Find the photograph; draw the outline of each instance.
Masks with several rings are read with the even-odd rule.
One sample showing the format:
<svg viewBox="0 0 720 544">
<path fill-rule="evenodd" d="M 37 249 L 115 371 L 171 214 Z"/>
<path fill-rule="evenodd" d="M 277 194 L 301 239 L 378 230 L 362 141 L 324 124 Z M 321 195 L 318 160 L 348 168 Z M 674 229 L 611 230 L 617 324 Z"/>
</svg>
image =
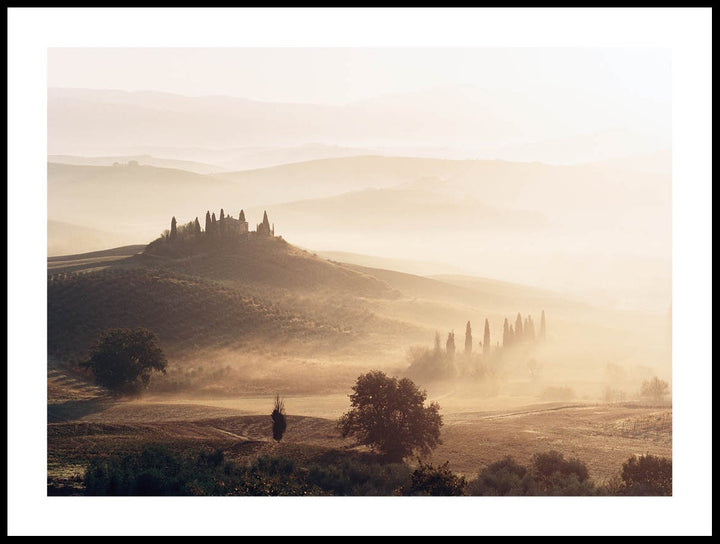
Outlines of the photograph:
<svg viewBox="0 0 720 544">
<path fill-rule="evenodd" d="M 46 320 L 46 337 L 32 339 L 42 360 L 27 359 L 45 395 L 41 444 L 46 468 L 43 500 L 70 509 L 123 496 L 122 504 L 141 511 L 162 498 L 224 498 L 224 504 L 282 496 L 295 502 L 263 502 L 269 534 L 296 534 L 280 520 L 296 504 L 344 509 L 357 497 L 388 511 L 413 499 L 436 516 L 449 497 L 460 512 L 476 511 L 480 535 L 485 505 L 529 507 L 544 500 L 599 500 L 620 508 L 624 501 L 682 498 L 686 486 L 673 486 L 673 452 L 691 429 L 678 423 L 672 409 L 688 410 L 674 387 L 691 361 L 677 355 L 677 292 L 676 189 L 687 182 L 678 169 L 677 58 L 672 47 L 607 44 L 424 44 L 412 39 L 359 43 L 274 42 L 211 44 L 160 38 L 146 42 L 47 42 L 39 92 L 46 131 L 30 191 L 43 198 L 8 223 L 33 222 L 41 229 L 42 295 L 35 320 Z M 278 18 L 278 32 L 318 15 L 314 9 L 234 10 L 228 11 L 241 25 Z M 164 18 L 162 10 L 112 9 L 129 16 Z M 304 534 L 368 534 L 344 525 Z M 375 534 L 428 531 L 427 521 L 412 528 L 378 529 Z M 514 527 L 510 512 L 507 531 L 540 535 L 549 529 Z M 539 24 L 555 12 L 528 10 L 527 22 Z M 388 27 L 404 13 L 388 9 Z M 462 531 L 439 525 L 433 535 Z M 180 25 L 194 10 L 177 10 Z M 384 29 L 381 8 L 374 23 Z M 225 11 L 210 9 L 209 21 Z M 712 317 L 696 311 L 698 323 Z"/>
</svg>

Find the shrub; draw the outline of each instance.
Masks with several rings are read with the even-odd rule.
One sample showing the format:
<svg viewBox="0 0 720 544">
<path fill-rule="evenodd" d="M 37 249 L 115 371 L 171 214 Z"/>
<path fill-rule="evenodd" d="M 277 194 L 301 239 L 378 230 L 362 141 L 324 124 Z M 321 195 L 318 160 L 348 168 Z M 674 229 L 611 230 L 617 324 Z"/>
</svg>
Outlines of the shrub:
<svg viewBox="0 0 720 544">
<path fill-rule="evenodd" d="M 532 460 L 534 473 L 537 478 L 542 479 L 548 479 L 552 477 L 556 474 L 567 476 L 573 474 L 577 477 L 579 481 L 584 481 L 588 479 L 588 469 L 581 461 L 575 458 L 565 460 L 562 454 L 553 450 L 543 453 L 538 453 L 534 454 Z"/>
<path fill-rule="evenodd" d="M 537 487 L 529 472 L 528 468 L 519 464 L 511 457 L 507 456 L 501 460 L 493 463 L 480 472 L 477 478 L 469 483 L 467 488 L 469 495 L 515 496 L 520 495 L 534 495 Z"/>
<path fill-rule="evenodd" d="M 409 365 L 407 371 L 407 375 L 414 379 L 427 380 L 436 380 L 448 377 L 448 362 L 445 351 L 438 349 L 431 349 L 419 346 L 410 347 L 406 355 Z"/>
<path fill-rule="evenodd" d="M 623 465 L 621 471 L 621 476 L 623 484 L 620 493 L 627 495 L 653 495 L 672 496 L 672 460 L 647 454 L 639 457 L 634 456 L 628 459 Z"/>
<path fill-rule="evenodd" d="M 460 496 L 465 494 L 465 490 L 467 483 L 464 477 L 453 474 L 450 470 L 448 461 L 437 467 L 419 462 L 419 467 L 412 473 L 410 485 L 402 489 L 401 494 L 406 495 L 441 496 Z"/>
<path fill-rule="evenodd" d="M 209 495 L 215 496 L 230 495 L 321 495 L 326 493 L 304 481 L 294 461 L 284 457 L 262 457 L 247 466 L 226 462 L 220 449 L 210 453 L 201 453 L 197 456 L 173 452 L 165 446 L 148 445 L 141 452 L 113 456 L 93 461 L 84 473 L 85 495 L 166 496 Z"/>
<path fill-rule="evenodd" d="M 405 464 L 399 463 L 382 464 L 375 462 L 364 462 L 350 458 L 346 458 L 332 464 L 314 463 L 308 467 L 307 479 L 308 483 L 321 489 L 327 493 L 338 496 L 390 496 L 395 494 L 397 490 L 408 484 L 410 479 L 410 470 Z"/>
<path fill-rule="evenodd" d="M 468 492 L 472 495 L 516 495 L 527 496 L 532 495 L 555 496 L 559 495 L 572 496 L 588 496 L 602 493 L 589 478 L 587 467 L 580 461 L 574 458 L 567 460 L 557 450 L 534 454 L 530 468 L 520 465 L 510 456 L 492 464 L 478 474 L 478 478 L 468 483 Z"/>
</svg>

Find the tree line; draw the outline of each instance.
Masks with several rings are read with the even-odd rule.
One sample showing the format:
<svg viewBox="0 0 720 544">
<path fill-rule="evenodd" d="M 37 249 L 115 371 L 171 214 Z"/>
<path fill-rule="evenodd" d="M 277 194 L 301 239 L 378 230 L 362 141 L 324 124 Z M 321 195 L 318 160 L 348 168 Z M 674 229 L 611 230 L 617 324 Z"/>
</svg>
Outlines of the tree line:
<svg viewBox="0 0 720 544">
<path fill-rule="evenodd" d="M 202 237 L 208 238 L 247 234 L 249 230 L 244 210 L 240 210 L 237 218 L 224 212 L 224 208 L 220 208 L 219 218 L 214 211 L 206 210 L 203 230 L 199 217 L 185 224 L 178 224 L 175 216 L 171 217 L 170 228 L 161 233 L 160 240 L 167 242 L 174 242 L 200 239 Z M 274 224 L 271 225 L 268 218 L 267 211 L 263 211 L 263 221 L 257 225 L 255 232 L 260 235 L 274 235 Z"/>
<path fill-rule="evenodd" d="M 545 311 L 542 309 L 538 331 L 531 315 L 523 316 L 518 312 L 513 324 L 505 317 L 503 326 L 502 345 L 498 339 L 493 346 L 491 335 L 489 320 L 485 318 L 482 340 L 478 342 L 476 352 L 471 322 L 467 322 L 465 327 L 464 348 L 461 356 L 457 356 L 457 351 L 454 331 L 448 332 L 443 346 L 440 334 L 436 330 L 433 349 L 419 346 L 411 347 L 408 351 L 408 374 L 417 378 L 432 379 L 441 379 L 454 377 L 458 375 L 471 375 L 480 378 L 492 370 L 492 363 L 502 359 L 503 352 L 536 346 L 546 341 L 547 329 Z"/>
</svg>

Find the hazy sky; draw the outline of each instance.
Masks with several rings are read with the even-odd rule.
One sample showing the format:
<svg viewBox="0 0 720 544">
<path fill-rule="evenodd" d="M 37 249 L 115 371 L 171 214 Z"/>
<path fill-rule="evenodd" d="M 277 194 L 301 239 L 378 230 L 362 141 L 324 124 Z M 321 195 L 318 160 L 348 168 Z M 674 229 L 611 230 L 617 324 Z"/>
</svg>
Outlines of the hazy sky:
<svg viewBox="0 0 720 544">
<path fill-rule="evenodd" d="M 671 58 L 668 50 L 651 48 L 305 48 L 49 48 L 48 53 L 48 86 L 53 87 L 72 87 L 162 91 L 188 95 L 229 95 L 267 101 L 323 103 L 338 104 L 379 95 L 405 92 L 449 85 L 465 85 L 488 89 L 524 92 L 570 91 L 577 90 L 611 97 L 669 103 L 671 86 Z"/>
</svg>

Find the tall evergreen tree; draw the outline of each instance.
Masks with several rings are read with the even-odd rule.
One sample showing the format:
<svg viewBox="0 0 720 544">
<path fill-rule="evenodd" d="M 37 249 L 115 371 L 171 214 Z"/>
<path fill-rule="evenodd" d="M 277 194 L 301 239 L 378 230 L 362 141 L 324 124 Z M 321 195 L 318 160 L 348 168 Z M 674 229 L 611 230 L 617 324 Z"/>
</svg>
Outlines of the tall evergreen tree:
<svg viewBox="0 0 720 544">
<path fill-rule="evenodd" d="M 455 350 L 454 332 L 450 332 L 446 341 L 446 351 L 448 358 L 452 360 L 454 358 Z"/>
<path fill-rule="evenodd" d="M 436 331 L 435 336 L 435 340 L 434 351 L 438 354 L 441 350 L 441 338 L 439 332 Z"/>
<path fill-rule="evenodd" d="M 530 342 L 534 341 L 535 337 L 534 322 L 533 324 L 532 316 L 528 315 L 525 322 L 524 329 L 524 338 Z"/>
<path fill-rule="evenodd" d="M 542 309 L 540 326 L 539 333 L 539 339 L 544 342 L 546 335 L 546 322 L 545 313 Z"/>
<path fill-rule="evenodd" d="M 170 237 L 171 239 L 175 239 L 177 236 L 177 224 L 176 219 L 173 215 L 171 222 Z"/>
<path fill-rule="evenodd" d="M 483 354 L 487 356 L 490 354 L 491 347 L 490 340 L 490 333 L 489 322 L 486 317 L 484 329 L 483 346 Z"/>
<path fill-rule="evenodd" d="M 466 325 L 465 342 L 465 354 L 468 358 L 472 352 L 472 335 L 471 324 L 469 320 Z"/>
<path fill-rule="evenodd" d="M 524 336 L 523 326 L 523 322 L 522 317 L 520 313 L 518 313 L 516 319 L 515 326 L 514 339 L 515 343 L 522 343 Z"/>
<path fill-rule="evenodd" d="M 208 233 L 211 231 L 211 219 L 210 212 L 208 211 L 206 212 L 205 223 L 205 232 Z"/>
<path fill-rule="evenodd" d="M 220 215 L 220 221 L 223 221 L 225 217 L 224 210 L 225 209 L 221 208 Z"/>
<path fill-rule="evenodd" d="M 241 210 L 239 216 L 239 221 L 244 222 L 246 221 L 245 217 L 244 210 Z"/>
<path fill-rule="evenodd" d="M 196 235 L 200 235 L 201 233 L 201 229 L 198 217 L 196 217 L 193 227 L 194 227 L 194 231 Z"/>
<path fill-rule="evenodd" d="M 280 399 L 279 395 L 276 395 L 275 404 L 274 408 L 271 414 L 271 418 L 273 422 L 273 438 L 279 442 L 282 438 L 285 432 L 287 426 L 287 422 L 284 407 L 284 402 Z"/>
<path fill-rule="evenodd" d="M 264 212 L 263 219 L 262 223 L 257 226 L 256 232 L 260 235 L 267 236 L 271 236 L 272 233 L 266 210 Z"/>
<path fill-rule="evenodd" d="M 509 330 L 509 324 L 507 318 L 505 318 L 503 326 L 503 347 L 507 347 L 510 345 Z"/>
</svg>

